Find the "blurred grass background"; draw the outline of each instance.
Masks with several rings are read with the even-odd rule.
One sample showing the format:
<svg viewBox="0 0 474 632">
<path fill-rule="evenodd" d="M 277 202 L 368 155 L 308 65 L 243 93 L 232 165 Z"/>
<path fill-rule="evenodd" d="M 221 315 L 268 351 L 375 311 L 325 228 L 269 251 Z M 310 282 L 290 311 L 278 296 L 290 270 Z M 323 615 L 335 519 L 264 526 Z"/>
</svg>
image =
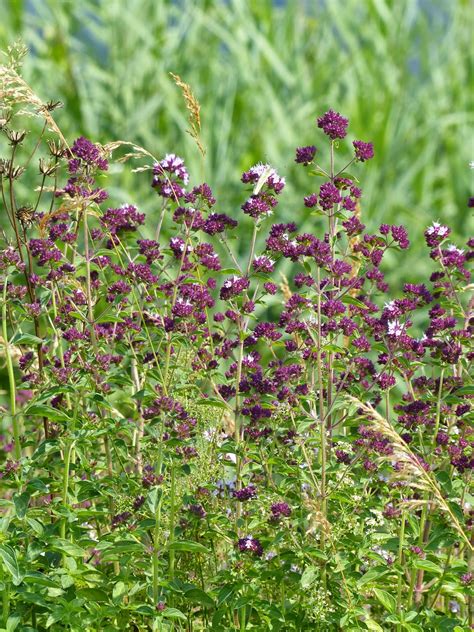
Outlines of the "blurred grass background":
<svg viewBox="0 0 474 632">
<path fill-rule="evenodd" d="M 472 125 L 474 121 L 472 71 L 473 8 L 470 0 L 175 0 L 1 0 L 0 45 L 2 49 L 20 36 L 30 49 L 23 74 L 44 100 L 62 100 L 65 108 L 56 112 L 56 120 L 71 139 L 81 134 L 101 143 L 118 138 L 139 143 L 158 156 L 174 151 L 185 158 L 195 184 L 205 178 L 219 199 L 219 210 L 241 218 L 240 206 L 247 195 L 239 181 L 241 171 L 261 160 L 270 162 L 290 182 L 277 210 L 277 221 L 297 220 L 304 230 L 314 229 L 314 219 L 301 201 L 321 183 L 293 163 L 296 145 L 317 144 L 322 165 L 327 157 L 327 144 L 315 126 L 315 118 L 332 106 L 350 119 L 350 137 L 374 142 L 376 158 L 357 170 L 363 190 L 363 221 L 372 230 L 382 222 L 404 223 L 409 229 L 413 247 L 399 258 L 390 278 L 421 279 L 429 262 L 423 255 L 423 229 L 434 220 L 446 221 L 460 238 L 466 238 L 474 225 L 466 200 L 473 190 L 468 162 L 474 159 Z M 109 186 L 113 202 L 132 202 L 153 215 L 158 205 L 146 174 L 130 174 L 128 166 L 120 168 Z M 204 166 L 192 140 L 185 132 L 187 121 L 181 95 L 167 73 L 178 73 L 192 87 L 201 104 L 206 161 Z M 240 232 L 239 248 L 244 252 L 247 241 Z"/>
</svg>

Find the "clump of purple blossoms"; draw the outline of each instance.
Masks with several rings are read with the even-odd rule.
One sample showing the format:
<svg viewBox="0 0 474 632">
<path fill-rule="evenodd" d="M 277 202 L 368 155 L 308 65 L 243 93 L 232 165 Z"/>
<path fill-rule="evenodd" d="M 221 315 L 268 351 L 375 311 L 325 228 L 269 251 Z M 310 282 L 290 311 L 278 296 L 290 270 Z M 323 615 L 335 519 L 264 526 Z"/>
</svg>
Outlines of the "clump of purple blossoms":
<svg viewBox="0 0 474 632">
<path fill-rule="evenodd" d="M 77 173 L 82 167 L 92 167 L 101 170 L 108 170 L 108 162 L 103 156 L 99 147 L 84 137 L 79 137 L 74 143 L 71 148 L 71 152 L 74 157 L 68 163 L 70 173 L 73 174 Z"/>
<path fill-rule="evenodd" d="M 207 513 L 204 508 L 201 504 L 190 504 L 187 510 L 197 518 L 202 520 L 203 519 L 207 516 Z"/>
<path fill-rule="evenodd" d="M 357 140 L 352 142 L 355 150 L 355 159 L 361 162 L 364 162 L 374 157 L 373 143 L 369 142 L 366 142 L 361 141 Z"/>
<path fill-rule="evenodd" d="M 312 162 L 316 153 L 316 146 L 306 146 L 304 147 L 297 147 L 296 152 L 295 162 L 299 164 L 306 166 Z"/>
<path fill-rule="evenodd" d="M 426 242 L 429 247 L 435 247 L 449 235 L 451 231 L 447 226 L 442 225 L 438 222 L 433 222 L 433 224 L 427 228 L 424 234 L 425 236 Z"/>
<path fill-rule="evenodd" d="M 273 168 L 266 164 L 259 163 L 243 174 L 241 179 L 244 184 L 250 183 L 255 185 L 252 195 L 248 199 L 242 206 L 244 213 L 249 215 L 255 219 L 271 215 L 278 202 L 276 196 L 280 194 L 285 185 L 285 179 L 280 177 Z"/>
<path fill-rule="evenodd" d="M 349 121 L 340 114 L 331 109 L 316 120 L 319 128 L 323 130 L 323 132 L 333 140 L 345 138 Z"/>
<path fill-rule="evenodd" d="M 339 204 L 342 200 L 340 193 L 336 186 L 330 182 L 328 182 L 321 185 L 319 193 L 319 203 L 322 209 L 327 210 L 331 210 L 335 204 Z"/>
<path fill-rule="evenodd" d="M 189 176 L 183 159 L 173 154 L 167 154 L 162 160 L 154 165 L 153 170 L 154 178 L 153 176 L 152 187 L 156 189 L 159 195 L 165 198 L 170 198 L 177 199 L 182 198 L 185 194 L 185 188 L 189 181 Z"/>
<path fill-rule="evenodd" d="M 246 277 L 240 277 L 235 275 L 225 281 L 220 291 L 220 298 L 223 300 L 228 300 L 239 295 L 249 287 L 250 283 L 249 279 Z"/>
<path fill-rule="evenodd" d="M 235 498 L 240 501 L 246 501 L 255 498 L 257 495 L 257 491 L 255 485 L 249 485 L 238 490 L 236 490 L 232 493 Z"/>
<path fill-rule="evenodd" d="M 289 505 L 285 502 L 280 502 L 276 503 L 273 503 L 270 508 L 271 514 L 271 521 L 275 522 L 280 520 L 279 519 L 283 517 L 287 517 L 291 516 L 292 511 Z"/>
<path fill-rule="evenodd" d="M 259 540 L 249 535 L 239 539 L 237 544 L 238 548 L 241 552 L 248 552 L 258 557 L 261 557 L 263 553 L 263 547 Z"/>
</svg>

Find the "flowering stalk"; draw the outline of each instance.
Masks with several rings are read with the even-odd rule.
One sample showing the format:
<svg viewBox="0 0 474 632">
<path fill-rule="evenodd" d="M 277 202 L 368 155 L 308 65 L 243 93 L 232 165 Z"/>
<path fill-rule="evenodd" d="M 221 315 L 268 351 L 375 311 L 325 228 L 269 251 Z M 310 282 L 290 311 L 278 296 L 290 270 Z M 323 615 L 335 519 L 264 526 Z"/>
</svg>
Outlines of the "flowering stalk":
<svg viewBox="0 0 474 632">
<path fill-rule="evenodd" d="M 62 494 L 62 502 L 65 512 L 68 508 L 69 475 L 71 460 L 71 456 L 74 446 L 74 440 L 65 440 L 63 451 L 64 455 L 63 471 Z M 60 530 L 61 538 L 66 539 L 66 529 L 67 519 L 66 517 L 61 521 Z"/>
<path fill-rule="evenodd" d="M 153 600 L 155 604 L 158 603 L 159 597 L 159 547 L 161 524 L 161 512 L 162 498 L 161 495 L 155 507 L 153 541 L 152 564 L 152 580 Z"/>
<path fill-rule="evenodd" d="M 17 415 L 16 406 L 16 384 L 12 360 L 11 356 L 7 325 L 7 277 L 5 277 L 3 291 L 2 314 L 2 331 L 4 346 L 7 369 L 9 383 L 10 405 L 10 410 L 12 419 L 12 423 L 14 443 L 14 454 L 17 461 L 21 459 L 20 423 Z"/>
<path fill-rule="evenodd" d="M 403 565 L 403 551 L 405 534 L 405 530 L 406 516 L 404 510 L 402 513 L 400 527 L 398 538 L 399 538 L 398 547 L 398 573 L 397 596 L 397 612 L 401 613 L 402 601 L 403 577 L 402 571 Z M 401 630 L 401 626 L 396 626 Z"/>
</svg>

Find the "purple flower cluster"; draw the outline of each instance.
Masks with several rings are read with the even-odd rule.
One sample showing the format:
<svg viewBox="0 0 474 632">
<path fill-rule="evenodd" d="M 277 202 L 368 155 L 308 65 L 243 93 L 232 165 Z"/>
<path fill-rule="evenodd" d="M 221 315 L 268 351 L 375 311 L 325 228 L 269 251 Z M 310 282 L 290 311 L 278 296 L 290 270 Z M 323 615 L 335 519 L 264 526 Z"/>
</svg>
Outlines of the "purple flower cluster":
<svg viewBox="0 0 474 632">
<path fill-rule="evenodd" d="M 331 109 L 316 120 L 319 128 L 323 130 L 323 132 L 333 140 L 345 138 L 349 121 L 340 114 Z"/>
<path fill-rule="evenodd" d="M 135 231 L 137 227 L 143 224 L 145 220 L 145 214 L 139 213 L 136 207 L 132 205 L 124 205 L 118 208 L 109 208 L 102 216 L 100 221 L 103 228 L 107 230 L 112 239 L 112 243 L 114 243 L 113 237 L 119 235 L 123 232 L 128 231 Z"/>
<path fill-rule="evenodd" d="M 285 180 L 279 176 L 273 168 L 266 164 L 259 163 L 243 174 L 241 179 L 243 183 L 250 183 L 255 185 L 252 195 L 248 199 L 242 206 L 244 213 L 249 215 L 255 219 L 271 215 L 278 202 L 276 196 L 280 194 L 285 185 Z"/>
<path fill-rule="evenodd" d="M 361 161 L 359 162 L 364 162 L 373 158 L 374 156 L 373 144 L 369 142 L 368 143 L 361 141 L 355 140 L 357 141 L 353 141 L 353 145 L 355 150 L 355 154 L 356 160 Z"/>
<path fill-rule="evenodd" d="M 240 552 L 247 552 L 252 554 L 257 557 L 261 557 L 263 554 L 263 547 L 261 543 L 258 539 L 253 537 L 249 535 L 239 539 L 237 545 Z"/>
<path fill-rule="evenodd" d="M 108 169 L 108 163 L 98 146 L 93 143 L 84 137 L 79 137 L 74 143 L 71 148 L 71 152 L 74 157 L 69 160 L 69 171 L 71 174 L 75 174 L 82 169 L 87 168 L 91 168 L 98 169 L 103 171 Z"/>
<path fill-rule="evenodd" d="M 257 497 L 257 492 L 255 485 L 249 485 L 233 492 L 233 496 L 240 501 L 246 501 Z"/>
<path fill-rule="evenodd" d="M 240 295 L 249 287 L 250 283 L 249 279 L 246 277 L 241 277 L 234 275 L 234 276 L 226 280 L 223 285 L 220 291 L 220 298 L 223 300 L 228 300 L 232 298 L 236 297 Z"/>
<path fill-rule="evenodd" d="M 276 503 L 273 503 L 270 508 L 271 514 L 271 521 L 277 521 L 283 517 L 287 517 L 291 516 L 292 511 L 289 505 L 285 502 L 280 502 Z"/>
<path fill-rule="evenodd" d="M 312 162 L 315 156 L 316 152 L 316 146 L 306 146 L 304 147 L 298 147 L 296 150 L 296 155 L 295 162 L 306 166 Z"/>
<path fill-rule="evenodd" d="M 177 200 L 181 198 L 185 195 L 185 188 L 188 184 L 189 180 L 189 176 L 183 159 L 173 154 L 167 154 L 162 160 L 154 165 L 153 170 L 154 175 L 152 185 L 161 197 Z"/>
</svg>

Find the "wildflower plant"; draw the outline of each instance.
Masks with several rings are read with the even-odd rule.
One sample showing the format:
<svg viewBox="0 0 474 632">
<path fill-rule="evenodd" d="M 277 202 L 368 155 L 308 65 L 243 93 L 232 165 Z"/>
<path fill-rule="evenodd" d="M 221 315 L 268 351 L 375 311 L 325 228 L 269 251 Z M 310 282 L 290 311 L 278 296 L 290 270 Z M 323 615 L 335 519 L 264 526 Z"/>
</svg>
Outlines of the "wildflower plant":
<svg viewBox="0 0 474 632">
<path fill-rule="evenodd" d="M 473 625 L 473 543 L 472 308 L 470 273 L 474 242 L 451 244 L 448 227 L 436 220 L 424 233 L 433 272 L 424 285 L 407 281 L 390 288 L 385 280 L 383 259 L 389 250 L 402 257 L 410 242 L 404 226 L 383 224 L 375 234 L 365 233 L 362 190 L 352 170 L 375 158 L 371 142 L 347 140 L 349 120 L 331 109 L 315 121 L 314 145 L 296 148 L 295 162 L 308 173 L 308 186 L 291 223 L 278 223 L 278 205 L 284 203 L 285 181 L 270 164 L 257 164 L 242 174 L 242 209 L 221 209 L 208 183 L 194 182 L 182 158 L 170 152 L 159 158 L 138 146 L 115 142 L 102 146 L 82 137 L 69 144 L 51 117 L 57 104 L 43 104 L 19 75 L 19 56 L 13 51 L 0 72 L 2 98 L 0 182 L 5 221 L 0 257 L 3 365 L 6 382 L 2 427 L 0 558 L 4 629 L 34 630 L 464 630 Z M 148 178 L 157 200 L 146 212 L 128 201 L 109 202 L 110 162 L 140 160 L 135 177 Z M 188 86 L 178 78 L 190 111 L 191 134 L 199 142 L 198 105 Z M 248 242 L 247 259 L 239 259 L 232 249 L 232 235 Z M 314 232 L 299 232 L 298 215 L 314 217 Z M 43 122 L 37 137 L 21 131 L 30 118 Z M 278 270 L 284 260 L 291 262 L 291 278 L 283 278 Z M 252 219 L 249 236 L 241 229 L 244 214 Z"/>
</svg>

